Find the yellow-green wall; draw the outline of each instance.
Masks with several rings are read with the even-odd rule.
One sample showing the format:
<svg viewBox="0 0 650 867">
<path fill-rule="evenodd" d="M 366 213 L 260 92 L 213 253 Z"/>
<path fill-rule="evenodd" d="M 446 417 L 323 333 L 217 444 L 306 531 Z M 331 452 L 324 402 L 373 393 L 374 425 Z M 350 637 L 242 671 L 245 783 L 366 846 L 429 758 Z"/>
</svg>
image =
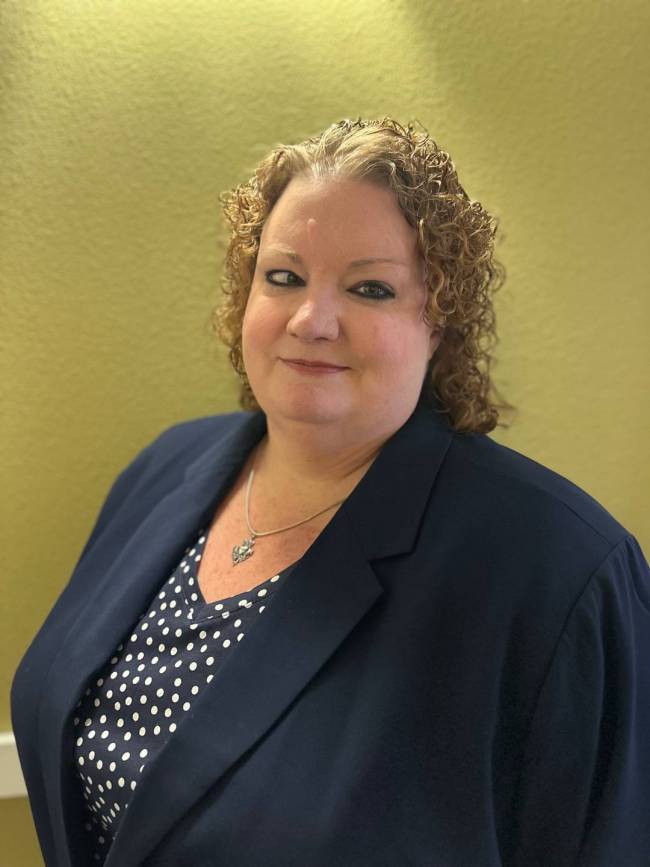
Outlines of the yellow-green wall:
<svg viewBox="0 0 650 867">
<path fill-rule="evenodd" d="M 2 452 L 2 586 L 0 730 L 10 728 L 8 690 L 17 661 L 67 580 L 110 483 L 120 469 L 162 428 L 178 420 L 235 408 L 235 381 L 208 334 L 207 321 L 220 270 L 218 192 L 243 180 L 270 145 L 311 135 L 341 117 L 392 115 L 404 123 L 417 118 L 453 156 L 466 190 L 500 218 L 505 240 L 499 252 L 510 276 L 496 303 L 500 335 L 496 383 L 520 409 L 513 426 L 492 436 L 550 466 L 588 490 L 650 549 L 648 440 L 650 432 L 650 402 L 647 397 L 650 361 L 648 101 L 650 6 L 643 0 L 567 3 L 563 0 L 308 2 L 192 0 L 4 0 L 0 5 L 0 239 Z M 26 802 L 0 801 L 0 839 L 16 841 L 7 867 L 39 864 L 32 831 L 21 820 Z"/>
</svg>

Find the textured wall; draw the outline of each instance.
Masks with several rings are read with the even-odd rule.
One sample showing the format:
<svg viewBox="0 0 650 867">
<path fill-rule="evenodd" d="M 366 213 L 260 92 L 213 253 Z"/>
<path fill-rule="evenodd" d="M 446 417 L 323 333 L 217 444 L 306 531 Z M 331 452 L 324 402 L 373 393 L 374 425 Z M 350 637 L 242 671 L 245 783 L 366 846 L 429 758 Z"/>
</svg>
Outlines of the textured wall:
<svg viewBox="0 0 650 867">
<path fill-rule="evenodd" d="M 443 2 L 436 0 L 306 3 L 248 0 L 232 4 L 213 0 L 4 0 L 0 5 L 0 189 L 1 386 L 2 602 L 0 682 L 5 697 L 16 663 L 69 575 L 111 481 L 130 458 L 166 424 L 235 407 L 235 382 L 206 331 L 220 266 L 218 192 L 246 178 L 258 158 L 274 143 L 314 134 L 341 117 L 393 115 L 403 123 L 417 118 L 453 156 L 467 192 L 500 218 L 505 240 L 499 252 L 510 276 L 497 301 L 500 340 L 496 382 L 519 411 L 513 426 L 492 436 L 557 470 L 591 492 L 650 549 L 648 440 L 650 431 L 649 352 L 648 95 L 650 8 L 644 0 L 599 2 Z M 2 699 L 0 728 L 9 728 L 8 700 Z"/>
</svg>

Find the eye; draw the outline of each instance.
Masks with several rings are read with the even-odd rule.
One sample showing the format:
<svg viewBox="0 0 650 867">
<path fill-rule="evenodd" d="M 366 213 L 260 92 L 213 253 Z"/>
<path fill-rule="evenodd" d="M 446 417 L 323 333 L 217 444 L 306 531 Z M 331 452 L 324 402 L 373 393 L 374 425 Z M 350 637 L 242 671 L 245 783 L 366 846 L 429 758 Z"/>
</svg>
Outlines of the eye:
<svg viewBox="0 0 650 867">
<path fill-rule="evenodd" d="M 352 288 L 348 291 L 360 297 L 370 299 L 383 300 L 395 297 L 395 293 L 386 285 L 375 281 L 368 281 Z M 283 286 L 297 285 L 293 281 L 283 282 L 284 281 L 276 282 L 275 276 L 272 280 L 271 275 L 286 274 L 298 281 L 302 282 L 293 271 L 281 269 L 274 269 L 265 273 L 266 280 L 272 285 Z"/>
<path fill-rule="evenodd" d="M 382 300 L 396 297 L 393 291 L 383 284 L 373 281 L 369 281 L 351 289 L 350 291 L 364 298 Z M 360 291 L 365 289 L 370 289 L 370 292 Z"/>
<path fill-rule="evenodd" d="M 276 270 L 267 271 L 265 274 L 266 280 L 273 285 L 286 286 L 291 285 L 291 284 L 283 282 L 276 283 L 275 280 L 270 279 L 271 275 L 280 274 L 287 274 L 293 276 L 295 279 L 296 275 L 294 273 L 288 270 L 280 270 L 276 269 Z"/>
</svg>

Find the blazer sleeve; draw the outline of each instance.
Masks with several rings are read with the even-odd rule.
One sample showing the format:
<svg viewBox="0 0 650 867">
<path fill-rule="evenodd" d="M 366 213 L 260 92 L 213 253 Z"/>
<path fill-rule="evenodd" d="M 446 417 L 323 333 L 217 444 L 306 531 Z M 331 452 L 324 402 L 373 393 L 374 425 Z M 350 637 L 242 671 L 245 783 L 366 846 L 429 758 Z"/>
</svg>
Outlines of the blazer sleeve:
<svg viewBox="0 0 650 867">
<path fill-rule="evenodd" d="M 512 864 L 521 867 L 610 867 L 621 864 L 630 867 L 650 866 L 650 569 L 635 538 L 629 535 L 613 548 L 589 580 L 569 616 L 558 643 L 531 721 L 520 782 L 515 795 L 516 837 Z"/>
<path fill-rule="evenodd" d="M 10 692 L 10 703 L 12 727 L 16 734 L 16 743 L 40 842 L 44 852 L 54 851 L 42 778 L 43 774 L 42 757 L 38 751 L 37 710 L 41 691 L 45 685 L 48 669 L 46 661 L 54 656 L 58 649 L 57 641 L 61 630 L 49 630 L 44 624 L 28 647 L 13 677 Z M 136 489 L 145 476 L 161 434 L 134 457 L 113 482 L 100 508 L 91 532 L 77 561 L 77 567 L 100 539 L 110 521 Z M 66 600 L 74 596 L 76 567 L 49 614 L 46 623 L 59 612 L 63 618 L 74 617 L 74 606 L 69 606 Z"/>
</svg>

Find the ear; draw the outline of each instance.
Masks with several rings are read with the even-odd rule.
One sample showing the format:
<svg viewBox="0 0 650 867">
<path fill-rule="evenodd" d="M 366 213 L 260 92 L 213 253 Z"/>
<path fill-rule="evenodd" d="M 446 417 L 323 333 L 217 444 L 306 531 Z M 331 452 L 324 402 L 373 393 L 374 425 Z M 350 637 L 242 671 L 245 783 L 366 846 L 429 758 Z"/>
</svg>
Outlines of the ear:
<svg viewBox="0 0 650 867">
<path fill-rule="evenodd" d="M 429 339 L 429 347 L 428 360 L 430 361 L 442 340 L 444 329 L 442 326 L 437 326 L 432 329 Z"/>
</svg>

